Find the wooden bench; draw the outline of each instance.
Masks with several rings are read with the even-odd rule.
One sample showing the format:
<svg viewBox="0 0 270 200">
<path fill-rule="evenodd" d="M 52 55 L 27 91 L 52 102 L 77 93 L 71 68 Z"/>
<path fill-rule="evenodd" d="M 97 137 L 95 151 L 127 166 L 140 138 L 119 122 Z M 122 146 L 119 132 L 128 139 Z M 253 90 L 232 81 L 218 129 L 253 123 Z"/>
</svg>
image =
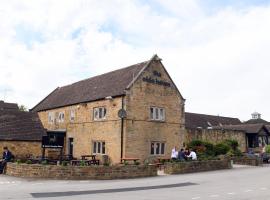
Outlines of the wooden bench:
<svg viewBox="0 0 270 200">
<path fill-rule="evenodd" d="M 96 160 L 96 155 L 83 155 L 81 156 L 82 160 L 85 160 L 90 161 L 90 166 L 91 164 L 95 165 L 99 165 L 100 163 L 100 162 L 97 158 Z M 89 160 L 86 158 L 91 158 Z"/>
</svg>

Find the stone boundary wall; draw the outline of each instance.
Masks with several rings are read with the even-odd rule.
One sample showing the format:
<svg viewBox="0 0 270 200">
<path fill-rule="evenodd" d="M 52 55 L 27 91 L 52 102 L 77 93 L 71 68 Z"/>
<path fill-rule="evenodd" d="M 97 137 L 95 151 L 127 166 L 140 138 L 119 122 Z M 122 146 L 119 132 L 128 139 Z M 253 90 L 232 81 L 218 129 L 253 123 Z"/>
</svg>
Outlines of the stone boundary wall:
<svg viewBox="0 0 270 200">
<path fill-rule="evenodd" d="M 257 166 L 261 166 L 263 165 L 263 161 L 259 158 L 254 157 L 256 158 L 254 158 L 244 157 L 233 157 L 232 160 L 234 164 L 244 165 Z"/>
<path fill-rule="evenodd" d="M 239 142 L 239 148 L 242 152 L 246 152 L 247 148 L 246 143 L 246 136 L 245 132 L 241 131 L 226 130 L 212 129 L 186 129 L 185 136 L 185 142 L 188 143 L 192 141 L 193 140 L 199 139 L 200 140 L 208 141 L 215 144 L 223 141 L 227 139 L 233 139 Z"/>
<path fill-rule="evenodd" d="M 170 163 L 166 163 L 164 167 L 164 172 L 167 174 L 178 174 L 191 173 L 207 171 L 219 170 L 226 169 L 231 169 L 232 167 L 231 161 L 228 159 L 224 159 L 222 160 L 216 160 L 202 161 L 198 161 L 180 162 Z"/>
<path fill-rule="evenodd" d="M 157 176 L 157 170 L 155 166 L 136 165 L 118 166 L 63 166 L 51 165 L 29 164 L 25 164 L 7 163 L 6 174 L 8 175 L 17 177 L 34 178 L 61 179 L 68 180 L 92 180 L 90 179 L 98 180 L 121 179 L 145 177 Z"/>
</svg>

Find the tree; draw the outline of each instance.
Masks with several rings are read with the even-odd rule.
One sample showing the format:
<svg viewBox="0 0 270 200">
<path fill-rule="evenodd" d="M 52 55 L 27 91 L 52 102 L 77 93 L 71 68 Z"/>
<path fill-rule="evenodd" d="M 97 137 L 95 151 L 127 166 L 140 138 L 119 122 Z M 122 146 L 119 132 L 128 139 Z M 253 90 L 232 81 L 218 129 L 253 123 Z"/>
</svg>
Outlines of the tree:
<svg viewBox="0 0 270 200">
<path fill-rule="evenodd" d="M 26 106 L 22 105 L 20 105 L 19 108 L 20 111 L 28 112 L 28 110 Z"/>
</svg>

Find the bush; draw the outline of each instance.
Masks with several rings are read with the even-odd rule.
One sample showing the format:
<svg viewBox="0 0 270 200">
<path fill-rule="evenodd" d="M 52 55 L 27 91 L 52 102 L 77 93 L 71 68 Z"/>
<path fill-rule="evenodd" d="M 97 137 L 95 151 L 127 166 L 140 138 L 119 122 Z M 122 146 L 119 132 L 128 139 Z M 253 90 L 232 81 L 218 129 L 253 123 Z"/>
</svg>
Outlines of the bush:
<svg viewBox="0 0 270 200">
<path fill-rule="evenodd" d="M 266 153 L 269 153 L 270 155 L 270 145 L 267 145 L 265 149 L 266 149 Z"/>
<path fill-rule="evenodd" d="M 21 164 L 22 162 L 22 160 L 21 159 L 17 159 L 16 162 L 16 164 Z"/>
<path fill-rule="evenodd" d="M 238 141 L 230 139 L 228 139 L 223 142 L 225 143 L 229 146 L 230 146 L 232 150 L 236 151 L 238 149 L 239 145 Z"/>
<path fill-rule="evenodd" d="M 228 146 L 225 142 L 221 142 L 223 143 L 220 143 L 214 146 L 214 151 L 216 156 L 220 155 L 224 155 L 228 153 L 230 150 L 231 149 L 229 145 Z"/>
<path fill-rule="evenodd" d="M 80 161 L 80 166 L 86 166 L 86 162 L 84 161 Z"/>
<path fill-rule="evenodd" d="M 191 141 L 188 145 L 188 148 L 192 148 L 196 153 L 200 155 L 205 154 L 207 156 L 214 156 L 215 154 L 214 149 L 214 145 L 212 143 L 205 141 L 197 140 L 193 140 L 195 141 Z"/>
<path fill-rule="evenodd" d="M 140 162 L 139 161 L 135 161 L 135 165 L 140 165 Z"/>
<path fill-rule="evenodd" d="M 48 161 L 46 160 L 44 160 L 40 163 L 43 165 L 47 165 L 48 163 Z"/>
<path fill-rule="evenodd" d="M 62 161 L 61 165 L 63 166 L 67 166 L 69 162 L 67 161 Z"/>
<path fill-rule="evenodd" d="M 26 163 L 27 164 L 32 164 L 32 161 L 31 160 L 27 160 Z"/>
</svg>

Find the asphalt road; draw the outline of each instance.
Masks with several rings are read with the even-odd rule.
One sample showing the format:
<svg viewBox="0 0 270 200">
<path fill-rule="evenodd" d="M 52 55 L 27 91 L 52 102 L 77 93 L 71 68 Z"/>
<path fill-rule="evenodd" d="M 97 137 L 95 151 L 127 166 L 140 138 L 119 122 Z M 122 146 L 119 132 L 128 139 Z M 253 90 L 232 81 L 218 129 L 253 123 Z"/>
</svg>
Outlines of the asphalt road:
<svg viewBox="0 0 270 200">
<path fill-rule="evenodd" d="M 180 175 L 168 175 L 149 178 L 122 180 L 100 181 L 64 181 L 38 180 L 22 179 L 0 175 L 0 200 L 14 199 L 18 199 L 22 200 L 27 199 L 48 199 L 52 200 L 56 199 L 61 200 L 76 199 L 96 199 L 101 200 L 105 199 L 116 200 L 161 200 L 165 199 L 174 200 L 196 200 L 194 199 L 207 200 L 216 199 L 221 200 L 225 199 L 246 200 L 270 200 L 270 167 L 238 167 L 231 170 L 227 170 L 199 173 Z"/>
</svg>

